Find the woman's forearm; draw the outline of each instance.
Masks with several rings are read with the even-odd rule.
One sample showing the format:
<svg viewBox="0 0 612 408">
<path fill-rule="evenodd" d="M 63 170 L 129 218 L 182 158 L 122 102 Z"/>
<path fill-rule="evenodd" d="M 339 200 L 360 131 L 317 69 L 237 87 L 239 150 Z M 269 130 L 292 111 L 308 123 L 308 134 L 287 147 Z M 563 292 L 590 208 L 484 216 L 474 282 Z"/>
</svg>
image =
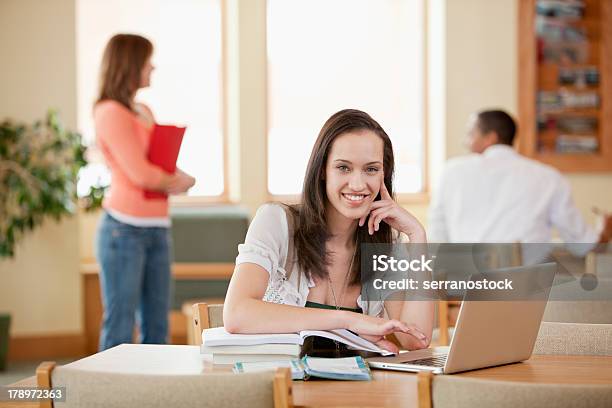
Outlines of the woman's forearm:
<svg viewBox="0 0 612 408">
<path fill-rule="evenodd" d="M 389 299 L 385 301 L 385 309 L 389 318 L 398 319 L 404 322 L 409 326 L 413 326 L 417 328 L 420 333 L 426 337 L 423 339 L 401 333 L 396 333 L 396 337 L 403 348 L 408 350 L 421 349 L 429 346 L 431 339 L 433 330 L 434 308 L 434 302 L 427 300 L 408 300 L 406 293 L 398 293 L 399 296 L 393 300 Z M 401 296 L 406 296 L 406 300 L 401 300 Z"/>
<path fill-rule="evenodd" d="M 417 326 L 427 338 L 427 342 L 426 347 L 430 344 L 432 336 L 433 330 L 434 311 L 435 307 L 433 301 L 419 300 L 412 300 L 407 307 L 402 308 L 401 319 L 409 324 L 413 324 Z M 420 348 L 423 346 L 416 347 L 416 343 L 414 337 L 405 335 L 398 333 L 398 339 L 402 345 L 409 350 Z"/>
<path fill-rule="evenodd" d="M 351 317 L 349 312 L 345 311 L 318 309 L 272 303 L 256 299 L 245 298 L 237 301 L 225 303 L 223 312 L 224 324 L 226 330 L 232 333 L 280 333 L 297 332 L 303 330 L 328 330 L 348 327 Z"/>
</svg>

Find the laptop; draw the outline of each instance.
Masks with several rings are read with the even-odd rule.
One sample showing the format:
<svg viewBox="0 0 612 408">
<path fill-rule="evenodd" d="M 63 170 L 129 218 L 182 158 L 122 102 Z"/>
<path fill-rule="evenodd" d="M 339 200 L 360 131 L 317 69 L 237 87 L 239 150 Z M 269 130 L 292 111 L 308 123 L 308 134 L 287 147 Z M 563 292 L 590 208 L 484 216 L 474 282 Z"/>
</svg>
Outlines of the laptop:
<svg viewBox="0 0 612 408">
<path fill-rule="evenodd" d="M 513 291 L 498 291 L 466 290 L 450 346 L 444 347 L 437 347 L 401 353 L 397 356 L 367 358 L 369 365 L 373 368 L 412 372 L 429 371 L 435 374 L 448 374 L 523 361 L 528 359 L 532 353 L 557 267 L 556 262 L 538 265 L 500 269 L 470 276 L 470 281 L 477 281 L 485 278 L 498 280 L 511 279 Z"/>
</svg>

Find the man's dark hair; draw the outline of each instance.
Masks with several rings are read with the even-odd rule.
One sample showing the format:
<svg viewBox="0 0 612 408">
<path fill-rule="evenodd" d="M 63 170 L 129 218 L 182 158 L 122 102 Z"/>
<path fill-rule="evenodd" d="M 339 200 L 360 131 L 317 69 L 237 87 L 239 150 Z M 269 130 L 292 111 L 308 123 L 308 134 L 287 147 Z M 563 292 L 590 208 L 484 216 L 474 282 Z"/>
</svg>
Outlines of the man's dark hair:
<svg viewBox="0 0 612 408">
<path fill-rule="evenodd" d="M 478 120 L 477 125 L 482 133 L 483 134 L 494 132 L 498 135 L 498 143 L 501 144 L 512 145 L 516 132 L 516 124 L 513 118 L 507 113 L 501 110 L 486 110 L 478 113 Z"/>
</svg>

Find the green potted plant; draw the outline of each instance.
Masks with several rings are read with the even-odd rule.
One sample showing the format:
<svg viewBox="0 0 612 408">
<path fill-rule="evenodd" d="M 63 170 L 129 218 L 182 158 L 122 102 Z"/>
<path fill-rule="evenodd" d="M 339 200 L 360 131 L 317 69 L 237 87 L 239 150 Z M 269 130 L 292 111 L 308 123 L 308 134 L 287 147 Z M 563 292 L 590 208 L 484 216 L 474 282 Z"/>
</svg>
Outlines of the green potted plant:
<svg viewBox="0 0 612 408">
<path fill-rule="evenodd" d="M 14 122 L 9 120 L 0 123 L 0 258 L 13 257 L 16 244 L 27 231 L 39 226 L 46 217 L 51 217 L 57 220 L 76 211 L 76 184 L 79 170 L 88 163 L 85 159 L 85 147 L 81 142 L 81 135 L 63 128 L 55 111 L 49 111 L 45 120 L 36 122 L 32 125 Z M 0 313 L 0 368 L 4 367 L 8 345 L 8 331 L 10 323 L 10 315 Z M 85 199 L 88 207 L 99 205 L 101 200 L 99 188 L 95 188 Z"/>
<path fill-rule="evenodd" d="M 77 133 L 65 130 L 60 123 L 56 112 L 50 111 L 45 120 L 29 125 L 5 121 L 0 126 L 0 257 L 13 257 L 16 243 L 26 231 L 40 225 L 45 217 L 50 216 L 58 220 L 65 215 L 72 214 L 75 210 L 77 172 L 87 163 L 84 156 L 85 148 L 81 142 L 81 136 Z"/>
</svg>

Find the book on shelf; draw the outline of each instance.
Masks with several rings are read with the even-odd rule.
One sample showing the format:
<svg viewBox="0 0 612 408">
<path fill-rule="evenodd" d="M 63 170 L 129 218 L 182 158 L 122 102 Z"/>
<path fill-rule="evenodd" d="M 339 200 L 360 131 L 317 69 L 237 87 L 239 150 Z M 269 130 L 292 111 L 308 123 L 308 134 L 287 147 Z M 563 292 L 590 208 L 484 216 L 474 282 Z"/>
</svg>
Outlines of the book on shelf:
<svg viewBox="0 0 612 408">
<path fill-rule="evenodd" d="M 344 345 L 351 350 L 362 351 L 381 354 L 385 356 L 394 354 L 386 350 L 382 349 L 373 343 L 345 329 L 338 329 L 326 331 L 320 330 L 305 330 L 298 333 L 272 334 L 239 334 L 229 333 L 222 327 L 203 330 L 202 337 L 203 341 L 200 350 L 201 354 L 212 354 L 214 363 L 221 364 L 227 364 L 239 361 L 247 361 L 252 362 L 261 361 L 287 360 L 299 356 L 305 339 L 313 337 L 320 337 L 335 341 Z"/>
<path fill-rule="evenodd" d="M 599 107 L 600 103 L 599 95 L 594 91 L 589 91 L 573 92 L 563 89 L 557 92 L 547 91 L 539 91 L 537 97 L 537 102 L 538 110 L 543 113 L 565 109 L 582 109 L 595 108 Z"/>
<path fill-rule="evenodd" d="M 311 377 L 338 380 L 371 380 L 372 376 L 368 366 L 361 356 L 348 357 L 344 358 L 322 358 L 306 356 L 300 360 L 296 358 L 288 361 L 250 362 L 236 362 L 233 369 L 234 373 L 256 372 L 285 367 L 291 368 L 292 375 L 292 379 L 297 380 L 306 380 Z"/>
<path fill-rule="evenodd" d="M 561 117 L 556 122 L 556 126 L 560 132 L 569 133 L 593 134 L 597 131 L 598 127 L 598 122 L 597 118 L 589 117 Z"/>
<path fill-rule="evenodd" d="M 538 0 L 536 3 L 536 12 L 538 16 L 543 16 L 551 18 L 566 19 L 579 19 L 585 16 L 586 3 L 582 0 L 562 1 L 556 0 Z"/>
<path fill-rule="evenodd" d="M 559 85 L 575 86 L 577 88 L 585 88 L 589 86 L 597 86 L 599 83 L 599 71 L 597 67 L 588 67 L 586 68 L 559 68 L 558 73 L 558 81 Z"/>
<path fill-rule="evenodd" d="M 559 135 L 556 140 L 556 151 L 560 153 L 592 153 L 597 151 L 599 147 L 598 139 L 594 136 L 563 135 Z"/>
</svg>

